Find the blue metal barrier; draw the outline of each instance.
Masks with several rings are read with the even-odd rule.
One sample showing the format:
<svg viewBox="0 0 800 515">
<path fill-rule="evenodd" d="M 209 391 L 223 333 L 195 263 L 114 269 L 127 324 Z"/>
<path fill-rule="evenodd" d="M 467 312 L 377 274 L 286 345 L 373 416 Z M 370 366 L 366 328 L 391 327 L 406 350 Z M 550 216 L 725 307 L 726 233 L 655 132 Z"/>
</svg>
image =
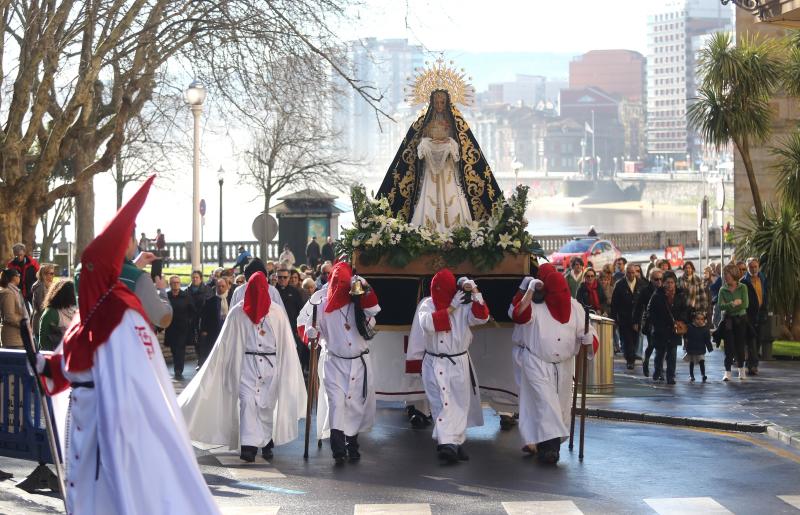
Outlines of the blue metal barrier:
<svg viewBox="0 0 800 515">
<path fill-rule="evenodd" d="M 33 461 L 40 463 L 53 463 L 40 399 L 37 391 L 34 377 L 28 372 L 26 354 L 23 350 L 0 349 L 0 400 L 2 404 L 0 408 L 0 456 Z M 52 406 L 48 397 L 47 401 L 52 414 Z"/>
</svg>

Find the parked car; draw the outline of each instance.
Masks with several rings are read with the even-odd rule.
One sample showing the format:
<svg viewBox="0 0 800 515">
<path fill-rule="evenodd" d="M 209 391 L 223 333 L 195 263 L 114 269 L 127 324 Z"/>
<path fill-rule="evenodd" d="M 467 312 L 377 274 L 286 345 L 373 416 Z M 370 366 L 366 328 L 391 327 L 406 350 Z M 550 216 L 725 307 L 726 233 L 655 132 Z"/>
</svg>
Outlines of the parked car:
<svg viewBox="0 0 800 515">
<path fill-rule="evenodd" d="M 557 270 L 562 271 L 569 267 L 570 260 L 576 256 L 581 257 L 585 266 L 591 261 L 595 269 L 601 269 L 604 265 L 609 264 L 613 265 L 614 261 L 623 254 L 611 241 L 588 237 L 590 238 L 579 238 L 571 241 L 549 256 L 549 261 L 556 266 Z"/>
</svg>

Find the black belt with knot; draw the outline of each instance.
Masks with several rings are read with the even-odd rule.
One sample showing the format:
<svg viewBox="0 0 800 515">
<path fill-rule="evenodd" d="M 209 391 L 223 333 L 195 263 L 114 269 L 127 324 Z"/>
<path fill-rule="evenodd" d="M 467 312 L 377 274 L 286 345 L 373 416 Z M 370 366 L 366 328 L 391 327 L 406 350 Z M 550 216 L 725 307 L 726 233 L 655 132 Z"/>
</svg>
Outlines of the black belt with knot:
<svg viewBox="0 0 800 515">
<path fill-rule="evenodd" d="M 247 351 L 246 350 L 245 355 L 251 355 L 255 356 L 264 357 L 267 361 L 270 366 L 274 368 L 274 366 L 270 359 L 269 360 L 268 356 L 276 356 L 276 352 L 257 352 Z"/>
<path fill-rule="evenodd" d="M 467 354 L 466 350 L 462 352 L 454 354 L 438 353 L 433 353 L 426 350 L 424 354 L 439 358 L 447 358 L 454 366 L 456 363 L 452 358 L 461 356 Z M 473 394 L 477 394 L 477 384 L 475 379 L 473 370 L 471 362 L 468 357 L 468 364 L 469 368 L 471 385 L 473 390 Z"/>
<path fill-rule="evenodd" d="M 349 357 L 340 356 L 328 350 L 328 353 L 338 358 L 348 360 L 360 359 L 364 368 L 364 377 L 362 385 L 362 397 L 365 402 L 367 397 L 368 387 L 368 370 L 363 356 L 370 353 L 369 349 L 366 349 L 358 355 Z"/>
<path fill-rule="evenodd" d="M 96 384 L 92 381 L 87 381 L 85 382 L 71 382 L 70 385 L 73 389 L 78 388 L 94 388 Z"/>
</svg>

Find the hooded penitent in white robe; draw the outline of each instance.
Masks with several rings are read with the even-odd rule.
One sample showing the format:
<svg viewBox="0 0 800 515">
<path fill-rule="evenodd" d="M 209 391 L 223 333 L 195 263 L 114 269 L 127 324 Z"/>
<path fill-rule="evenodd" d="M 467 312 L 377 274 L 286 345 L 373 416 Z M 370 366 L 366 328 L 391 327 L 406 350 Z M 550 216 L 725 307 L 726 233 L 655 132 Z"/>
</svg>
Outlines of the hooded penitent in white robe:
<svg viewBox="0 0 800 515">
<path fill-rule="evenodd" d="M 419 303 L 412 325 L 407 353 L 407 360 L 422 359 L 422 375 L 424 387 L 434 421 L 433 437 L 440 445 L 449 444 L 462 445 L 465 440 L 466 428 L 483 425 L 479 387 L 468 351 L 473 336 L 470 327 L 487 323 L 489 318 L 488 310 L 482 301 L 459 305 L 449 316 L 450 331 L 436 331 L 432 314 L 436 311 L 432 297 L 427 297 Z M 462 355 L 447 357 L 439 357 L 435 355 Z"/>
<path fill-rule="evenodd" d="M 272 303 L 266 316 L 265 335 L 259 335 L 259 325 L 249 320 L 241 302 L 230 309 L 213 350 L 199 372 L 180 395 L 178 401 L 186 421 L 192 440 L 213 444 L 227 445 L 232 451 L 243 445 L 261 447 L 272 440 L 276 446 L 293 441 L 298 435 L 298 421 L 305 417 L 306 392 L 301 369 L 288 319 L 282 307 Z M 276 352 L 277 356 L 261 357 L 244 354 L 248 352 Z"/>
<path fill-rule="evenodd" d="M 375 394 L 370 356 L 368 352 L 368 343 L 358 331 L 354 319 L 355 306 L 352 302 L 329 313 L 324 312 L 329 299 L 325 296 L 318 307 L 317 314 L 317 324 L 320 335 L 326 342 L 326 349 L 319 358 L 323 371 L 321 382 L 326 391 L 329 423 L 329 428 L 340 430 L 347 436 L 354 436 L 373 427 L 375 416 Z M 377 304 L 363 309 L 367 318 L 374 317 L 380 310 L 380 306 Z M 366 396 L 363 390 L 366 380 Z M 351 327 L 346 329 L 345 324 Z"/>
<path fill-rule="evenodd" d="M 66 502 L 69 514 L 127 514 L 132 515 L 166 513 L 175 515 L 218 514 L 219 510 L 199 470 L 184 421 L 176 402 L 174 390 L 155 334 L 139 312 L 129 308 L 107 341 L 95 350 L 92 368 L 74 373 L 65 370 L 62 356 L 58 353 L 49 358 L 51 372 L 56 380 L 45 380 L 46 386 L 51 393 L 67 382 L 85 384 L 73 387 L 69 394 L 68 418 L 56 418 L 59 434 L 65 436 L 65 464 Z"/>
<path fill-rule="evenodd" d="M 569 320 L 564 325 L 553 317 L 545 303 L 531 303 L 531 317 L 526 321 L 517 319 L 519 331 L 515 331 L 516 342 L 523 346 L 516 356 L 520 369 L 520 405 L 519 428 L 524 444 L 535 444 L 556 438 L 568 437 L 575 356 L 580 350 L 580 341 L 585 329 L 585 310 L 576 299 L 570 299 L 571 311 Z M 590 345 L 596 335 L 590 324 L 589 336 L 584 339 Z"/>
</svg>

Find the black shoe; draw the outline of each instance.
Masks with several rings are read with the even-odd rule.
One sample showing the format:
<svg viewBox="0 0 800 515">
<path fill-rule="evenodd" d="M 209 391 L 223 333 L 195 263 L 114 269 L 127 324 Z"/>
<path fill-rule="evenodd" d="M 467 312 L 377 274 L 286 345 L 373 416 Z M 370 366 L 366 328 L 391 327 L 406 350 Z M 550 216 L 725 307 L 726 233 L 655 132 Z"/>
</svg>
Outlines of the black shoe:
<svg viewBox="0 0 800 515">
<path fill-rule="evenodd" d="M 258 448 L 254 446 L 241 446 L 240 459 L 247 462 L 252 463 L 255 461 L 258 452 Z"/>
<path fill-rule="evenodd" d="M 274 448 L 274 444 L 272 440 L 270 440 L 270 441 L 267 445 L 262 448 L 262 456 L 265 460 L 270 461 L 273 457 L 273 453 L 272 449 Z"/>
<path fill-rule="evenodd" d="M 670 379 L 667 379 L 666 383 L 669 385 L 675 385 L 676 383 L 674 378 Z"/>
<path fill-rule="evenodd" d="M 175 373 L 173 378 L 177 381 L 183 381 L 184 379 L 184 375 L 183 377 L 182 373 Z"/>
<path fill-rule="evenodd" d="M 507 415 L 500 415 L 500 429 L 505 431 L 510 430 L 519 423 L 517 421 L 513 416 Z"/>
<path fill-rule="evenodd" d="M 437 445 L 437 451 L 438 457 L 449 464 L 453 464 L 459 462 L 458 451 L 457 446 L 453 444 L 446 444 L 442 445 Z"/>
<path fill-rule="evenodd" d="M 628 362 L 626 366 L 627 370 L 634 370 L 634 364 L 630 362 Z"/>
<path fill-rule="evenodd" d="M 704 375 L 702 378 L 702 382 L 705 383 L 707 382 L 707 376 Z"/>
<path fill-rule="evenodd" d="M 649 377 L 649 367 L 648 363 L 644 362 L 643 361 L 642 368 L 644 377 Z"/>
<path fill-rule="evenodd" d="M 430 425 L 431 423 L 430 419 L 426 416 L 422 412 L 418 410 L 413 406 L 409 406 L 407 409 L 407 415 L 413 429 L 422 429 Z"/>
<path fill-rule="evenodd" d="M 343 453 L 335 453 L 333 454 L 333 458 L 334 460 L 336 465 L 343 465 L 345 462 L 345 456 L 347 456 Z"/>
<path fill-rule="evenodd" d="M 197 365 L 195 369 L 195 371 L 199 371 L 201 367 L 200 365 Z"/>
<path fill-rule="evenodd" d="M 1 481 L 13 478 L 13 474 L 11 473 L 0 470 L 0 481 Z"/>
<path fill-rule="evenodd" d="M 350 437 L 346 437 L 346 451 L 350 462 L 356 462 L 360 460 L 361 456 L 359 450 L 358 435 Z"/>
<path fill-rule="evenodd" d="M 469 461 L 469 456 L 465 451 L 463 446 L 459 445 L 457 449 L 457 454 L 459 462 L 460 461 Z"/>
<path fill-rule="evenodd" d="M 541 463 L 549 465 L 554 465 L 560 460 L 560 449 L 561 441 L 559 437 L 554 439 L 548 440 L 537 444 L 537 460 Z"/>
</svg>

